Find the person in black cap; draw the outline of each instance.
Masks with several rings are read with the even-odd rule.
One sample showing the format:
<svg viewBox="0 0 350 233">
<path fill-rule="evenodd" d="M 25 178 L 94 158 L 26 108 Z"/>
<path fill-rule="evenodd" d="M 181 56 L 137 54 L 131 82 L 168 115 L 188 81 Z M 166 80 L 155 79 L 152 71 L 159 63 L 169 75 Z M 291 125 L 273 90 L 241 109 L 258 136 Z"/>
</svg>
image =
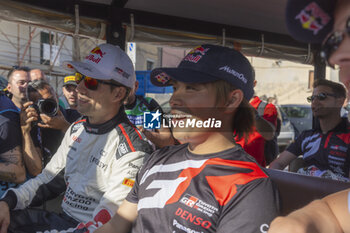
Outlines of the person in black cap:
<svg viewBox="0 0 350 233">
<path fill-rule="evenodd" d="M 247 101 L 253 96 L 253 71 L 250 63 L 243 55 L 235 50 L 215 45 L 202 45 L 191 50 L 177 68 L 161 68 L 153 70 L 151 74 L 151 82 L 158 86 L 172 85 L 174 91 L 170 101 L 171 110 L 170 114 L 174 137 L 183 144 L 165 147 L 155 152 L 140 170 L 132 190 L 122 204 L 112 220 L 95 232 L 128 232 L 133 224 L 132 233 L 145 232 L 229 232 L 266 232 L 269 222 L 278 214 L 277 195 L 269 178 L 253 158 L 234 142 L 233 137 L 234 130 L 239 134 L 251 132 L 254 122 L 254 112 Z"/>
<path fill-rule="evenodd" d="M 70 109 L 77 109 L 77 102 L 78 100 L 77 93 L 76 89 L 77 85 L 75 81 L 75 75 L 69 75 L 64 78 L 64 81 L 62 89 L 63 94 L 69 106 L 67 107 Z"/>
<path fill-rule="evenodd" d="M 350 77 L 350 39 L 349 35 L 350 29 L 350 1 L 346 0 L 289 0 L 287 6 L 286 14 L 287 18 L 287 28 L 293 37 L 304 42 L 317 43 L 322 44 L 321 56 L 325 59 L 330 66 L 338 65 L 340 79 L 349 91 Z M 328 196 L 320 200 L 314 201 L 305 207 L 296 211 L 285 217 L 276 218 L 272 223 L 269 233 L 304 233 L 313 232 L 318 233 L 341 232 L 350 232 L 350 204 L 350 189 Z"/>
</svg>

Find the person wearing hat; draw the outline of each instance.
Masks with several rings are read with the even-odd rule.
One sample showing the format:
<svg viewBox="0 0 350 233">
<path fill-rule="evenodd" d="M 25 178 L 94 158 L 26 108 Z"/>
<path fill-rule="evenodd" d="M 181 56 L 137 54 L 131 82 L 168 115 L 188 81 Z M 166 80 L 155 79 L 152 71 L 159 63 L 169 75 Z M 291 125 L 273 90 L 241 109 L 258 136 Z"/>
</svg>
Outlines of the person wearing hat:
<svg viewBox="0 0 350 233">
<path fill-rule="evenodd" d="M 59 148 L 40 175 L 27 181 L 20 187 L 16 189 L 10 189 L 5 193 L 0 202 L 0 219 L 1 231 L 18 232 L 91 232 L 99 226 L 107 222 L 114 214 L 133 186 L 136 174 L 143 163 L 144 157 L 152 152 L 152 148 L 141 133 L 130 123 L 123 109 L 123 102 L 135 81 L 135 74 L 132 62 L 125 52 L 118 47 L 110 44 L 101 44 L 92 50 L 82 62 L 73 61 L 64 63 L 68 68 L 76 72 L 75 79 L 77 83 L 78 103 L 77 109 L 83 115 L 81 119 L 72 124 L 67 131 Z M 46 200 L 57 196 L 64 192 L 62 203 L 62 214 L 56 214 L 49 211 L 27 208 L 34 205 L 39 205 Z"/>
<path fill-rule="evenodd" d="M 350 66 L 350 39 L 349 34 L 350 30 L 350 1 L 346 0 L 307 0 L 289 0 L 287 4 L 286 13 L 287 26 L 292 36 L 296 39 L 306 42 L 322 44 L 321 52 L 321 56 L 326 60 L 328 65 L 332 66 L 339 65 L 339 79 L 345 84 L 349 94 Z M 285 217 L 276 218 L 271 225 L 269 233 L 304 233 L 313 232 L 318 233 L 341 232 L 350 232 L 350 189 L 336 193 L 319 200 L 317 200 Z M 346 148 L 348 152 L 350 148 Z"/>
<path fill-rule="evenodd" d="M 96 231 L 97 233 L 128 232 L 132 228 L 132 233 L 147 232 L 201 232 L 205 233 L 214 232 L 220 233 L 235 232 L 265 232 L 270 222 L 278 213 L 278 196 L 269 178 L 256 161 L 233 141 L 233 131 L 242 134 L 251 132 L 254 124 L 254 112 L 248 101 L 253 95 L 253 72 L 250 62 L 239 52 L 229 48 L 209 44 L 196 47 L 187 54 L 177 68 L 159 68 L 152 71 L 151 78 L 153 84 L 159 86 L 173 85 L 173 92 L 170 102 L 171 110 L 170 114 L 174 137 L 183 144 L 161 148 L 155 151 L 139 172 L 133 188 L 111 221 Z"/>
<path fill-rule="evenodd" d="M 77 84 L 75 81 L 75 75 L 69 75 L 68 77 L 67 75 L 64 79 L 63 87 L 62 88 L 63 94 L 69 106 L 68 108 L 71 109 L 76 109 L 77 107 L 77 92 L 76 90 Z"/>
</svg>

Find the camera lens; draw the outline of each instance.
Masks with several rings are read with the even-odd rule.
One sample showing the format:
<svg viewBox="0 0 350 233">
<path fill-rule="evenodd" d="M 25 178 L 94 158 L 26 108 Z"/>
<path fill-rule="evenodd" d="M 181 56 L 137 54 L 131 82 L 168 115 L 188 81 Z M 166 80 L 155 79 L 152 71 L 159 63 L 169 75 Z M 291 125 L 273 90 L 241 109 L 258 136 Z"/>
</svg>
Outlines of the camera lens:
<svg viewBox="0 0 350 233">
<path fill-rule="evenodd" d="M 45 114 L 51 117 L 55 116 L 56 115 L 58 111 L 57 102 L 55 100 L 51 99 L 43 99 L 38 101 L 38 107 L 40 112 Z"/>
</svg>

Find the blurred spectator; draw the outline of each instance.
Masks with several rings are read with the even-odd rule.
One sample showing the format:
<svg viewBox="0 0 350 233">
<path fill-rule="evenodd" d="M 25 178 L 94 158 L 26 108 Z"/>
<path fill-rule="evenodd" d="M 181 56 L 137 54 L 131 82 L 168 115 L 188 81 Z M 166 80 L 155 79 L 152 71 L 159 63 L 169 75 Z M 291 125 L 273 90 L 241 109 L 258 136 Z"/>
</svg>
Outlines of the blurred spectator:
<svg viewBox="0 0 350 233">
<path fill-rule="evenodd" d="M 0 91 L 7 91 L 7 88 L 8 82 L 4 77 L 0 76 Z"/>
<path fill-rule="evenodd" d="M 250 101 L 251 106 L 255 108 L 256 112 L 256 126 L 254 130 L 251 134 L 247 135 L 247 139 L 243 137 L 241 138 L 236 137 L 235 139 L 238 144 L 240 144 L 247 153 L 253 156 L 260 165 L 265 167 L 267 162 L 266 157 L 268 156 L 272 157 L 277 156 L 278 152 L 277 139 L 276 131 L 277 121 L 277 115 L 278 115 L 276 107 L 272 103 L 269 104 L 265 101 L 261 100 L 258 96 L 254 96 Z M 258 81 L 254 80 L 254 88 L 256 85 Z M 269 145 L 267 141 L 272 141 Z M 269 159 L 268 162 L 273 161 Z"/>
<path fill-rule="evenodd" d="M 18 186 L 16 184 L 22 183 L 25 179 L 25 168 L 22 159 L 22 146 L 21 148 L 22 139 L 19 122 L 19 116 L 17 108 L 10 99 L 6 96 L 4 92 L 0 91 L 0 182 L 0 198 L 5 191 L 9 188 Z"/>
<path fill-rule="evenodd" d="M 28 72 L 30 70 L 26 67 L 13 67 L 8 73 L 8 84 L 7 89 L 10 94 L 11 92 L 13 104 L 14 103 L 20 112 L 22 106 L 26 101 L 27 97 L 26 96 L 26 89 L 28 84 L 30 80 Z"/>
<path fill-rule="evenodd" d="M 344 103 L 346 96 L 346 89 L 342 84 L 326 80 L 316 80 L 314 83 L 312 96 L 307 98 L 311 105 L 313 116 L 319 118 L 319 126 L 314 129 L 303 131 L 293 143 L 283 152 L 279 156 L 276 160 L 271 163 L 270 168 L 277 169 L 283 169 L 301 154 L 307 167 L 299 169 L 299 173 L 310 175 L 343 180 L 348 180 L 349 176 L 350 158 L 349 137 L 350 139 L 350 125 L 346 118 L 341 118 L 340 111 Z"/>
<path fill-rule="evenodd" d="M 124 101 L 125 111 L 130 121 L 136 126 L 144 133 L 148 140 L 149 140 L 158 148 L 170 145 L 174 145 L 175 141 L 169 128 L 165 128 L 161 127 L 160 129 L 151 130 L 147 130 L 143 128 L 144 120 L 144 112 L 157 111 L 163 112 L 161 108 L 157 102 L 153 99 L 149 97 L 144 97 L 140 95 L 135 95 L 139 85 L 138 81 L 135 81 L 135 86 L 131 91 L 127 99 Z"/>
<path fill-rule="evenodd" d="M 75 76 L 73 75 L 68 75 L 70 76 L 66 76 L 64 79 L 63 87 L 62 88 L 63 94 L 69 106 L 67 106 L 67 108 L 76 110 L 77 106 L 77 92 L 76 90 L 77 84 L 75 80 Z"/>
<path fill-rule="evenodd" d="M 275 95 L 272 97 L 268 97 L 267 99 L 267 103 L 272 103 L 270 104 L 277 105 L 278 104 L 277 97 Z"/>
<path fill-rule="evenodd" d="M 144 97 L 140 95 L 136 95 L 137 90 L 139 85 L 139 81 L 135 81 L 135 85 L 133 89 L 131 91 L 127 99 L 124 101 L 125 111 L 130 121 L 136 126 L 143 126 L 144 120 L 144 112 L 160 110 L 162 113 L 162 110 L 158 103 L 153 99 L 149 97 Z"/>
<path fill-rule="evenodd" d="M 66 111 L 58 106 L 57 102 L 56 93 L 47 81 L 37 80 L 36 81 L 30 82 L 28 86 L 28 95 L 29 101 L 24 104 L 20 115 L 21 117 L 21 125 L 23 137 L 23 142 L 24 160 L 29 173 L 34 176 L 40 173 L 42 169 L 42 158 L 45 165 L 57 150 L 62 140 L 64 135 L 70 124 L 79 118 L 80 115 L 77 113 L 68 115 Z"/>
<path fill-rule="evenodd" d="M 35 69 L 31 69 L 29 73 L 30 79 L 31 81 L 40 80 L 47 81 L 47 79 L 43 71 L 37 68 L 33 68 Z"/>
</svg>

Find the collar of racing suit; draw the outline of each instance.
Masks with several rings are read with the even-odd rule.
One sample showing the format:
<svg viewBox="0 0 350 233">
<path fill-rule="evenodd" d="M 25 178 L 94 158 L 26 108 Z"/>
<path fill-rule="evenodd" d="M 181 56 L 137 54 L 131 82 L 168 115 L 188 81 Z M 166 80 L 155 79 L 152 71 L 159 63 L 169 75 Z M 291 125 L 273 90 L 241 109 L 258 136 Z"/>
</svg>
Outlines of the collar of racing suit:
<svg viewBox="0 0 350 233">
<path fill-rule="evenodd" d="M 110 120 L 102 124 L 90 124 L 87 117 L 84 117 L 83 120 L 85 119 L 84 123 L 84 127 L 85 129 L 88 133 L 97 134 L 104 134 L 109 132 L 114 128 L 121 123 L 125 122 L 129 122 L 124 109 L 124 106 L 122 106 L 119 110 L 118 114 L 115 116 Z"/>
</svg>

